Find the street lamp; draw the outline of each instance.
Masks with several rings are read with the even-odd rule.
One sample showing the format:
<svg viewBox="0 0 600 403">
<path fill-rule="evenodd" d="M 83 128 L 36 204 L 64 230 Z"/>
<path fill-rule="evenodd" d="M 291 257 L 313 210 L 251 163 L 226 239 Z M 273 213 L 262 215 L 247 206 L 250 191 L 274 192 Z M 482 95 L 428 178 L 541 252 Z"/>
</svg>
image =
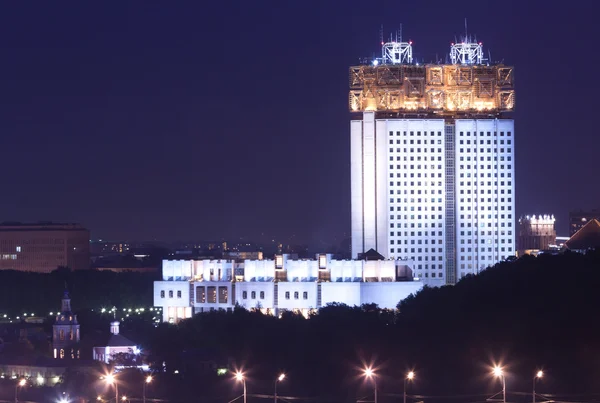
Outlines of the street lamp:
<svg viewBox="0 0 600 403">
<path fill-rule="evenodd" d="M 22 379 L 18 381 L 15 386 L 15 403 L 19 402 L 18 401 L 18 388 L 20 387 L 24 387 L 26 384 L 26 380 L 24 379 Z"/>
<path fill-rule="evenodd" d="M 125 396 L 126 395 L 122 396 L 122 401 L 125 402 L 127 401 L 127 397 Z"/>
<path fill-rule="evenodd" d="M 535 390 L 536 382 L 537 380 L 542 378 L 543 376 L 543 372 L 542 370 L 538 370 L 535 375 L 533 379 L 533 383 L 532 398 L 533 403 L 537 402 L 536 401 L 536 395 Z"/>
<path fill-rule="evenodd" d="M 246 403 L 247 403 L 247 398 L 246 381 L 243 373 L 238 371 L 237 373 L 236 371 L 235 377 L 237 381 L 241 381 L 243 385 L 243 402 Z"/>
<path fill-rule="evenodd" d="M 371 367 L 367 367 L 364 371 L 364 374 L 366 378 L 373 379 L 374 389 L 374 403 L 377 403 L 377 392 L 376 375 L 374 371 Z"/>
<path fill-rule="evenodd" d="M 147 384 L 151 383 L 153 379 L 151 375 L 148 375 L 145 379 L 143 385 L 143 403 L 146 403 L 146 390 Z"/>
<path fill-rule="evenodd" d="M 112 373 L 107 375 L 106 374 L 105 380 L 108 385 L 114 385 L 115 389 L 115 403 L 118 403 L 119 400 L 118 395 L 118 385 L 115 377 Z"/>
<path fill-rule="evenodd" d="M 403 402 L 406 403 L 407 395 L 406 393 L 407 389 L 407 380 L 413 381 L 415 374 L 413 371 L 409 371 L 404 379 L 404 385 Z"/>
<path fill-rule="evenodd" d="M 281 373 L 278 378 L 277 377 L 274 383 L 274 403 L 277 403 L 277 386 L 278 382 L 280 382 L 284 380 L 286 375 L 283 373 Z"/>
<path fill-rule="evenodd" d="M 494 366 L 493 372 L 494 376 L 499 377 L 502 379 L 502 387 L 503 399 L 503 403 L 506 403 L 506 391 L 505 376 L 502 368 L 498 366 Z"/>
</svg>

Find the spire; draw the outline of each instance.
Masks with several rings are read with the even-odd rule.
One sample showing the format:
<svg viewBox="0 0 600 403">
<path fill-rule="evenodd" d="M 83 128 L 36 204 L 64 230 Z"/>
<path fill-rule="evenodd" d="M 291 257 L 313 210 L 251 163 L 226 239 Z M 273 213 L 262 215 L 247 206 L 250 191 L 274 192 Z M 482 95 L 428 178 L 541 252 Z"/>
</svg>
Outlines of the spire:
<svg viewBox="0 0 600 403">
<path fill-rule="evenodd" d="M 62 312 L 71 312 L 71 308 L 70 299 L 69 293 L 67 288 L 65 288 L 62 300 L 61 311 Z M 66 287 L 66 282 L 65 285 Z"/>
</svg>

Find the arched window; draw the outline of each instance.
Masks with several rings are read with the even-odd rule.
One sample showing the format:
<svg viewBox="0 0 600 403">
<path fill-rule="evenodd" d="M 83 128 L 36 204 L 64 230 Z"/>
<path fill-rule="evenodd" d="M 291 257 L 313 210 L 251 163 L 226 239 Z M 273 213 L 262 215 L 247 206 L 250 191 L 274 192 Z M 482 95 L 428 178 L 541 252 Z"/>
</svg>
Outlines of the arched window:
<svg viewBox="0 0 600 403">
<path fill-rule="evenodd" d="M 242 296 L 243 299 L 247 299 L 247 291 L 243 291 Z"/>
<path fill-rule="evenodd" d="M 80 328 L 76 329 L 76 340 L 79 341 L 80 339 L 80 329 L 78 329 Z"/>
<path fill-rule="evenodd" d="M 62 328 L 59 332 L 59 339 L 61 340 L 65 340 L 65 334 L 63 329 Z M 62 350 L 61 351 L 62 353 Z M 63 353 L 64 355 L 64 352 Z"/>
<path fill-rule="evenodd" d="M 251 292 L 251 297 L 252 299 L 256 299 L 256 292 L 254 291 Z"/>
<path fill-rule="evenodd" d="M 260 291 L 260 299 L 264 299 L 265 297 L 265 293 L 264 291 Z"/>
<path fill-rule="evenodd" d="M 64 349 L 60 349 L 60 359 L 64 359 L 64 353 L 65 355 Z"/>
<path fill-rule="evenodd" d="M 165 298 L 165 291 L 163 290 L 161 290 L 160 295 L 161 298 Z"/>
<path fill-rule="evenodd" d="M 70 340 L 74 340 L 74 333 L 72 329 L 69 332 L 69 338 Z"/>
<path fill-rule="evenodd" d="M 295 292 L 294 293 L 294 299 L 299 299 L 299 292 L 297 291 Z"/>
<path fill-rule="evenodd" d="M 173 298 L 173 290 L 169 290 L 169 298 Z"/>
</svg>

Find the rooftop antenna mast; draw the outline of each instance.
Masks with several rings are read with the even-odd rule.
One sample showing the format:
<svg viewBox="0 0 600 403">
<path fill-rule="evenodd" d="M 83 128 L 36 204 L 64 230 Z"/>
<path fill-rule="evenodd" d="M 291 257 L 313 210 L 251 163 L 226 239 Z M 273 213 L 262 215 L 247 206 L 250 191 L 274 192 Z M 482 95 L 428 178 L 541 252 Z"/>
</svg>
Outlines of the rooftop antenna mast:
<svg viewBox="0 0 600 403">
<path fill-rule="evenodd" d="M 383 24 L 381 24 L 380 33 L 380 42 L 382 46 L 384 43 L 384 37 Z"/>
<path fill-rule="evenodd" d="M 467 22 L 467 18 L 465 18 L 465 41 L 469 41 L 468 38 Z"/>
</svg>

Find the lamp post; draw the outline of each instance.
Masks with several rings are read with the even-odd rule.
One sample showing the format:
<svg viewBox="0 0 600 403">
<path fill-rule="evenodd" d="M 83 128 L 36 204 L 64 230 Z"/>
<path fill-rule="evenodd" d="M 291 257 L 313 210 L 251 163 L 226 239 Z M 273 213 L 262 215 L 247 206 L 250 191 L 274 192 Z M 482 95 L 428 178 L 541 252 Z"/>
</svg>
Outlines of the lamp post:
<svg viewBox="0 0 600 403">
<path fill-rule="evenodd" d="M 505 376 L 501 367 L 495 366 L 493 372 L 494 376 L 499 377 L 502 379 L 502 387 L 503 399 L 503 403 L 506 403 L 506 391 Z"/>
<path fill-rule="evenodd" d="M 409 371 L 404 379 L 404 381 L 403 402 L 406 403 L 407 397 L 407 380 L 413 381 L 415 375 L 413 371 Z"/>
<path fill-rule="evenodd" d="M 283 381 L 286 375 L 283 373 L 276 378 L 276 379 L 274 383 L 274 403 L 277 403 L 277 383 Z"/>
<path fill-rule="evenodd" d="M 247 403 L 247 394 L 245 377 L 244 377 L 243 373 L 238 371 L 235 376 L 236 380 L 241 381 L 243 385 L 243 402 L 246 403 Z"/>
<path fill-rule="evenodd" d="M 364 371 L 364 373 L 365 377 L 373 380 L 374 388 L 374 403 L 377 403 L 378 399 L 377 398 L 377 390 L 376 375 L 372 368 L 371 367 L 367 367 Z"/>
<path fill-rule="evenodd" d="M 543 376 L 543 372 L 542 370 L 538 370 L 535 375 L 533 379 L 532 399 L 533 403 L 537 402 L 536 401 L 536 391 L 535 393 L 536 382 L 537 380 L 542 378 Z"/>
<path fill-rule="evenodd" d="M 146 390 L 147 384 L 149 384 L 153 379 L 151 375 L 150 375 L 146 377 L 143 383 L 143 403 L 146 403 Z"/>
<path fill-rule="evenodd" d="M 24 387 L 26 384 L 26 380 L 24 379 L 22 379 L 18 381 L 15 386 L 15 403 L 19 402 L 18 401 L 18 388 L 20 387 Z"/>
<path fill-rule="evenodd" d="M 115 376 L 112 374 L 108 374 L 105 378 L 106 383 L 109 385 L 114 385 L 115 389 L 115 403 L 119 403 L 118 392 L 118 385 Z"/>
</svg>

